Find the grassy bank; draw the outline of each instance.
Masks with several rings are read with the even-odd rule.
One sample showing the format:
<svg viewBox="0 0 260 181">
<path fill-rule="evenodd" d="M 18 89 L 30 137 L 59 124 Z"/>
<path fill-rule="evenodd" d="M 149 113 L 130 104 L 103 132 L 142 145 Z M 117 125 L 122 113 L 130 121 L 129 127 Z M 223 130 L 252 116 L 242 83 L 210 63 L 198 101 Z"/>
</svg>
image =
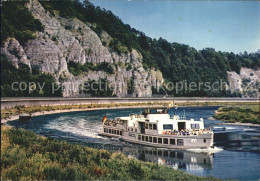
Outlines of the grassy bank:
<svg viewBox="0 0 260 181">
<path fill-rule="evenodd" d="M 214 118 L 224 121 L 228 123 L 238 123 L 236 122 L 243 123 L 247 123 L 260 124 L 260 119 L 259 104 L 257 105 L 244 105 L 230 106 L 219 108 L 219 110 L 215 113 Z"/>
<path fill-rule="evenodd" d="M 181 170 L 172 170 L 171 168 L 153 163 L 149 163 L 127 158 L 119 153 L 111 153 L 107 151 L 94 149 L 79 145 L 70 144 L 49 138 L 39 136 L 27 130 L 13 128 L 5 126 L 1 126 L 1 179 L 4 180 L 82 180 L 164 180 L 219 180 L 211 177 L 202 177 L 190 175 Z"/>
<path fill-rule="evenodd" d="M 13 116 L 18 115 L 22 113 L 31 113 L 47 111 L 67 110 L 78 109 L 82 109 L 82 110 L 90 108 L 109 108 L 113 107 L 134 106 L 152 106 L 159 105 L 157 106 L 161 105 L 157 103 L 113 103 L 109 104 L 96 104 L 68 105 L 49 106 L 34 106 L 26 107 L 21 105 L 13 107 L 14 108 L 5 109 L 1 110 L 1 119 L 5 119 L 10 117 Z"/>
<path fill-rule="evenodd" d="M 22 105 L 19 105 L 12 108 L 4 109 L 1 110 L 1 120 L 12 117 L 13 116 L 18 115 L 22 113 L 32 113 L 50 111 L 65 110 L 82 109 L 82 110 L 90 108 L 104 108 L 119 107 L 123 107 L 130 106 L 128 107 L 147 106 L 157 106 L 155 105 L 162 106 L 166 104 L 161 104 L 154 102 L 156 103 L 119 103 L 101 104 L 97 104 L 67 105 L 47 106 L 32 106 L 26 107 Z M 231 106 L 235 104 L 236 105 L 255 105 L 258 103 L 238 102 L 240 103 L 224 102 L 186 102 L 184 103 L 175 103 L 176 106 Z M 173 102 L 168 102 L 171 103 Z"/>
</svg>

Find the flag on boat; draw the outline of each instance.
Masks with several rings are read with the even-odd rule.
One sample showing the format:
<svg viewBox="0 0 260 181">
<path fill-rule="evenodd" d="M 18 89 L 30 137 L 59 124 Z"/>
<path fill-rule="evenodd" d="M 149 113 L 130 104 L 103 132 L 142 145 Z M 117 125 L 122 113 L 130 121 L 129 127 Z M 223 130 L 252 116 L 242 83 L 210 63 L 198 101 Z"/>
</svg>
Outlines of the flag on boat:
<svg viewBox="0 0 260 181">
<path fill-rule="evenodd" d="M 107 119 L 107 115 L 105 115 L 102 120 L 102 122 L 105 122 Z"/>
</svg>

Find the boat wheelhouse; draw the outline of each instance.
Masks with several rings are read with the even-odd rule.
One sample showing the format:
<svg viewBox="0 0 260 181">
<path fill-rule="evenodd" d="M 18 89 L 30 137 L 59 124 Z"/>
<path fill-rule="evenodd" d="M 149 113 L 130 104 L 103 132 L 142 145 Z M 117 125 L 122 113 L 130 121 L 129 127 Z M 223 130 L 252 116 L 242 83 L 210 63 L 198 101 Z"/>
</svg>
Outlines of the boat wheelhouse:
<svg viewBox="0 0 260 181">
<path fill-rule="evenodd" d="M 180 116 L 175 114 L 172 116 L 170 116 L 168 107 L 164 107 L 160 108 L 145 108 L 143 114 L 131 114 L 130 116 L 122 117 L 117 117 L 113 120 L 103 119 L 103 130 L 101 135 L 118 138 L 126 142 L 134 143 L 144 145 L 164 148 L 181 149 L 204 148 L 208 148 L 213 147 L 213 132 L 209 130 L 204 128 L 204 122 L 202 118 L 197 122 L 193 119 L 187 120 L 185 116 Z"/>
</svg>

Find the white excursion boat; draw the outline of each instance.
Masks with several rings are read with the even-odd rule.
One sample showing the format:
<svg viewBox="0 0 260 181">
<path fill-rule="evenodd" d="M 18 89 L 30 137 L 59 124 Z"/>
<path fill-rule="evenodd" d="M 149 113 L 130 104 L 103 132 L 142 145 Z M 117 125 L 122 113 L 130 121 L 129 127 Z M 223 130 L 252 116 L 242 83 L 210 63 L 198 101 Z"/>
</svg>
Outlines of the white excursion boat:
<svg viewBox="0 0 260 181">
<path fill-rule="evenodd" d="M 103 129 L 100 135 L 118 138 L 123 141 L 138 144 L 149 146 L 172 149 L 208 149 L 213 148 L 213 138 L 214 134 L 212 130 L 204 129 L 204 123 L 202 117 L 199 122 L 193 119 L 187 120 L 185 116 L 180 116 L 175 114 L 172 118 L 168 113 L 170 107 L 164 107 L 162 108 L 145 108 L 143 113 L 139 115 L 137 114 L 132 114 L 126 117 L 117 117 L 113 120 L 107 120 L 106 115 L 103 119 Z"/>
</svg>

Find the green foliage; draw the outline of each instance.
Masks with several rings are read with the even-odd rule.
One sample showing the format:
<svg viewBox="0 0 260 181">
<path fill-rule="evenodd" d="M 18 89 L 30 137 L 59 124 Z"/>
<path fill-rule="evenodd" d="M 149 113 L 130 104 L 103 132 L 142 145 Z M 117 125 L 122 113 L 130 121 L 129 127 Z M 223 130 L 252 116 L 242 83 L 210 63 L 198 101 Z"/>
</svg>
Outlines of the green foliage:
<svg viewBox="0 0 260 181">
<path fill-rule="evenodd" d="M 101 70 L 110 74 L 113 74 L 114 73 L 114 69 L 113 69 L 112 65 L 106 62 L 102 62 L 102 63 L 96 65 L 93 69 L 94 70 L 99 71 L 97 70 Z"/>
<path fill-rule="evenodd" d="M 114 73 L 114 69 L 113 69 L 112 65 L 106 62 L 103 62 L 99 64 L 94 65 L 93 63 L 88 63 L 88 62 L 82 65 L 82 64 L 71 61 L 69 62 L 68 63 L 68 68 L 71 73 L 76 76 L 83 74 L 84 72 L 88 72 L 89 70 L 96 71 L 103 71 L 109 73 L 107 74 L 112 74 Z"/>
<path fill-rule="evenodd" d="M 1 46 L 5 40 L 9 37 L 11 37 L 15 38 L 22 44 L 26 43 L 29 39 L 30 40 L 34 38 L 34 33 L 37 31 L 43 31 L 43 27 L 39 20 L 34 19 L 30 12 L 29 12 L 27 8 L 26 9 L 24 4 L 28 2 L 24 0 L 25 1 L 5 1 L 2 3 L 1 14 Z"/>
<path fill-rule="evenodd" d="M 80 86 L 80 93 L 89 94 L 90 94 L 95 97 L 108 97 L 113 96 L 113 87 L 109 87 L 111 86 L 107 80 L 108 79 L 99 79 L 98 81 L 92 80 L 91 80 L 84 82 L 84 84 Z"/>
<path fill-rule="evenodd" d="M 19 69 L 13 66 L 13 64 L 3 55 L 1 55 L 1 97 L 22 97 L 41 96 L 45 96 L 49 97 L 56 96 L 60 96 L 62 95 L 61 90 L 55 91 L 53 95 L 52 90 L 52 85 L 56 90 L 57 86 L 57 85 L 52 75 L 48 74 L 43 74 L 39 73 L 35 74 L 31 73 L 31 72 L 28 66 L 24 64 L 19 63 Z M 29 82 L 34 82 L 36 83 L 36 89 L 32 91 L 29 94 Z M 27 88 L 24 90 L 19 89 L 17 85 L 22 82 L 26 83 L 23 85 L 27 85 Z M 18 91 L 12 89 L 12 84 L 15 82 L 19 83 L 15 84 L 14 88 L 19 90 L 16 90 Z M 42 91 L 41 91 L 39 86 L 37 86 L 38 85 L 44 85 Z"/>
<path fill-rule="evenodd" d="M 251 79 L 249 78 L 243 78 L 242 81 L 243 85 L 248 85 L 246 84 L 250 83 Z"/>
<path fill-rule="evenodd" d="M 173 170 L 172 168 L 152 163 L 143 162 L 136 160 L 127 158 L 123 155 L 119 153 L 111 153 L 107 151 L 94 149 L 80 145 L 70 144 L 52 139 L 38 136 L 32 132 L 21 129 L 11 128 L 5 126 L 1 126 L 1 179 L 4 180 L 220 180 L 212 177 L 203 177 L 191 175 L 179 170 Z"/>
<path fill-rule="evenodd" d="M 129 79 L 127 82 L 127 88 L 128 94 L 133 94 L 134 92 L 134 87 L 135 87 L 134 83 L 134 79 Z"/>
<path fill-rule="evenodd" d="M 119 40 L 115 38 L 114 40 L 113 38 L 109 44 L 109 47 L 113 50 L 119 54 L 119 55 L 128 53 L 128 49 L 121 44 Z"/>
<path fill-rule="evenodd" d="M 259 105 L 254 105 L 256 106 L 236 107 L 224 107 L 219 109 L 217 114 L 214 115 L 215 118 L 226 122 L 233 123 L 239 122 L 243 123 L 247 123 L 260 124 L 260 118 Z"/>
</svg>

